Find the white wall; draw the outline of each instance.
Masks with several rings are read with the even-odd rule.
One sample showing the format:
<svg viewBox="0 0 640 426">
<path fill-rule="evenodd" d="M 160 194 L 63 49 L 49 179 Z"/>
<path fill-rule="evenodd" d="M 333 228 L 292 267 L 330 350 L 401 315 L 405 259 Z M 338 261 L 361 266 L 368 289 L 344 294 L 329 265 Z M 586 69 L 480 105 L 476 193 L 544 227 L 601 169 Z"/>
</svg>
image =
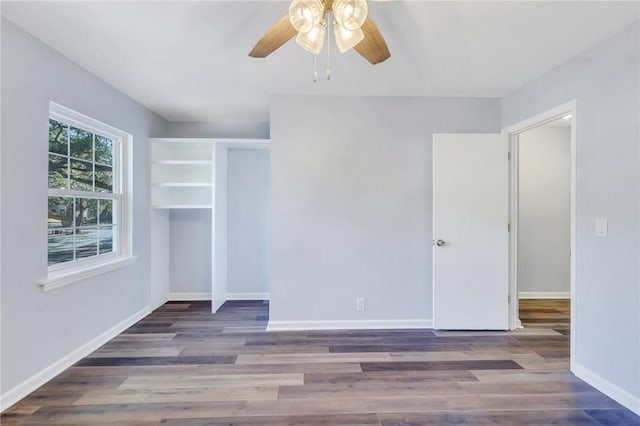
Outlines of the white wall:
<svg viewBox="0 0 640 426">
<path fill-rule="evenodd" d="M 268 209 L 269 193 L 269 151 L 265 149 L 228 149 L 227 214 L 228 293 L 240 297 L 268 293 L 268 235 L 269 213 Z"/>
<path fill-rule="evenodd" d="M 167 122 L 119 92 L 3 18 L 2 23 L 2 183 L 2 323 L 1 328 L 2 350 L 2 372 L 0 384 L 4 405 L 29 387 L 20 387 L 29 379 L 36 385 L 44 370 L 123 321 L 145 311 L 150 293 L 149 268 L 149 198 L 148 137 L 163 135 Z M 133 265 L 45 293 L 35 284 L 47 275 L 47 137 L 49 101 L 53 101 L 118 128 L 133 135 L 133 254 L 139 258 Z"/>
<path fill-rule="evenodd" d="M 187 293 L 196 295 L 186 298 L 191 298 L 211 293 L 211 279 L 212 275 L 211 262 L 212 251 L 211 216 L 211 209 L 171 209 L 169 240 L 170 298 L 176 298 L 176 294 L 182 295 Z"/>
<path fill-rule="evenodd" d="M 502 100 L 502 125 L 507 127 L 569 101 L 576 99 L 577 188 L 576 271 L 575 314 L 577 322 L 572 331 L 576 336 L 576 373 L 640 413 L 640 134 L 640 26 L 635 25 L 546 74 Z M 609 234 L 605 239 L 594 235 L 595 218 L 608 218 Z"/>
<path fill-rule="evenodd" d="M 533 295 L 564 295 L 570 292 L 570 253 L 571 139 L 571 127 L 561 127 L 543 126 L 522 133 L 519 138 L 519 184 L 518 235 L 518 292 Z"/>
<path fill-rule="evenodd" d="M 420 98 L 299 96 L 273 95 L 272 100 L 271 133 L 270 316 L 271 324 L 293 321 L 419 321 L 432 319 L 432 133 L 500 132 L 500 102 L 496 99 L 430 99 Z M 355 311 L 355 299 L 360 296 L 367 298 L 367 310 Z"/>
</svg>

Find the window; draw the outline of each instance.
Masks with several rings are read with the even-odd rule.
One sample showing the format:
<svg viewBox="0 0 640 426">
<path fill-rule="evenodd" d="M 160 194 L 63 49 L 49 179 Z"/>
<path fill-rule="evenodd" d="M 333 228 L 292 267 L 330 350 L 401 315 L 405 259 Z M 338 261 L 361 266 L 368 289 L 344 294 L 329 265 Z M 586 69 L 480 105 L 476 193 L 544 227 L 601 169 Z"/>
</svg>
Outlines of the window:
<svg viewBox="0 0 640 426">
<path fill-rule="evenodd" d="M 130 255 L 130 236 L 127 227 L 127 204 L 124 181 L 126 174 L 126 153 L 123 147 L 130 136 L 109 126 L 55 104 L 51 103 L 48 130 L 48 262 L 50 274 L 61 271 L 66 273 L 116 260 L 120 256 Z"/>
</svg>

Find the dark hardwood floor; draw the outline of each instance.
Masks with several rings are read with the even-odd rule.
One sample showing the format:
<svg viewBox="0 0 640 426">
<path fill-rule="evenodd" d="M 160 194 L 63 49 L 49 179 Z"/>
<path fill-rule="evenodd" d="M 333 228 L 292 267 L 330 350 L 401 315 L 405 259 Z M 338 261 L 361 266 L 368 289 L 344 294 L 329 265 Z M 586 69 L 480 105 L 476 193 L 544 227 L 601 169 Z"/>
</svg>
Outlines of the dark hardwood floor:
<svg viewBox="0 0 640 426">
<path fill-rule="evenodd" d="M 521 301 L 521 318 L 526 328 L 512 332 L 449 332 L 429 330 L 389 330 L 289 332 L 265 333 L 269 305 L 260 301 L 228 302 L 213 316 L 208 302 L 168 303 L 3 413 L 2 425 L 104 425 L 449 425 L 640 425 L 640 418 L 572 375 L 569 369 L 569 303 L 563 300 Z"/>
</svg>

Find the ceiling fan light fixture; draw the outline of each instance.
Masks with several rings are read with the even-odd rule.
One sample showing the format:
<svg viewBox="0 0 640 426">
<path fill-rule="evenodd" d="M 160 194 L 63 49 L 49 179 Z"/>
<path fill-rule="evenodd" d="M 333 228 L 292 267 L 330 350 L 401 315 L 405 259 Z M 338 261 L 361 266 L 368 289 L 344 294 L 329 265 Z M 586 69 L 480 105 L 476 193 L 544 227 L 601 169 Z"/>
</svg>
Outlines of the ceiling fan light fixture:
<svg viewBox="0 0 640 426">
<path fill-rule="evenodd" d="M 332 24 L 337 46 L 341 52 L 354 48 L 356 52 L 373 65 L 380 63 L 388 59 L 391 55 L 384 39 L 374 21 L 368 14 L 367 0 L 291 0 L 288 12 L 260 38 L 248 55 L 254 58 L 265 58 L 293 38 L 296 38 L 297 43 L 306 50 L 318 55 L 326 43 L 324 38 L 330 38 L 331 29 L 326 28 Z M 331 49 L 329 44 L 327 49 L 327 65 L 329 62 Z M 314 81 L 317 80 L 317 71 L 314 75 Z M 327 69 L 327 76 L 331 75 Z"/>
<path fill-rule="evenodd" d="M 298 33 L 309 33 L 317 23 L 322 19 L 324 12 L 324 6 L 321 0 L 295 0 L 290 4 L 289 11 L 289 19 L 292 25 Z"/>
<path fill-rule="evenodd" d="M 326 34 L 326 23 L 324 19 L 322 19 L 313 26 L 311 30 L 305 33 L 299 32 L 296 38 L 296 42 L 302 47 L 308 51 L 315 54 L 319 54 L 322 49 L 324 42 Z"/>
<path fill-rule="evenodd" d="M 334 34 L 337 46 L 340 52 L 343 53 L 354 47 L 364 39 L 364 35 L 363 31 L 359 28 L 353 31 L 349 30 L 345 28 L 341 25 L 334 25 Z"/>
<path fill-rule="evenodd" d="M 332 11 L 337 22 L 346 29 L 353 31 L 360 28 L 364 23 L 368 14 L 368 5 L 366 0 L 334 0 L 332 6 Z"/>
</svg>

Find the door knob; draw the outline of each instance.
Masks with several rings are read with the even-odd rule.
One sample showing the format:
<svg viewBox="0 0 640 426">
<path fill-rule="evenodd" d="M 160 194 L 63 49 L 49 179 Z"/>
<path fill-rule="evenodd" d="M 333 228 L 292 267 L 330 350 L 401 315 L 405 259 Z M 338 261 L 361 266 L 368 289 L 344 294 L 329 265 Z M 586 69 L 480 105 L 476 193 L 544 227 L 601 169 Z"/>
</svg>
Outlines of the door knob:
<svg viewBox="0 0 640 426">
<path fill-rule="evenodd" d="M 440 239 L 438 239 L 435 243 L 436 246 L 441 247 L 446 245 L 446 242 L 444 240 Z"/>
</svg>

